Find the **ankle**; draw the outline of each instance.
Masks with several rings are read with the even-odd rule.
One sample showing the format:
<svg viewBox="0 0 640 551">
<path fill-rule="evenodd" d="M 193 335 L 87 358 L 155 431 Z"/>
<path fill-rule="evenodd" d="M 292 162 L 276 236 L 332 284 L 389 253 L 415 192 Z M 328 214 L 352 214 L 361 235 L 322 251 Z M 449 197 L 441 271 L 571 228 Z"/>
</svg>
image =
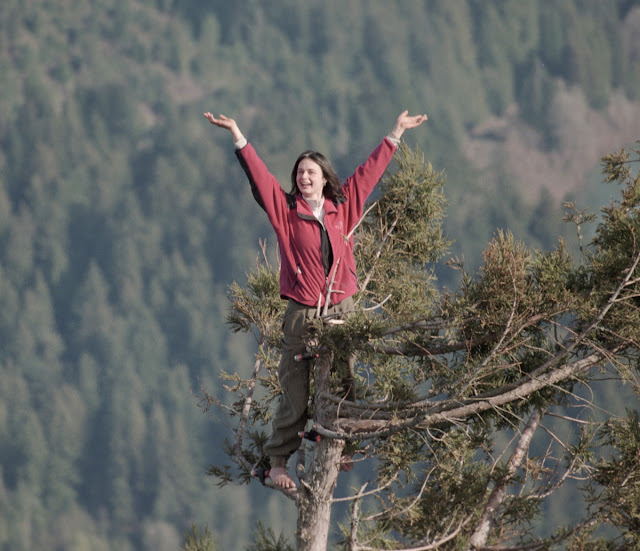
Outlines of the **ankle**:
<svg viewBox="0 0 640 551">
<path fill-rule="evenodd" d="M 272 456 L 270 459 L 272 469 L 273 468 L 282 468 L 286 470 L 288 458 L 287 456 Z"/>
</svg>

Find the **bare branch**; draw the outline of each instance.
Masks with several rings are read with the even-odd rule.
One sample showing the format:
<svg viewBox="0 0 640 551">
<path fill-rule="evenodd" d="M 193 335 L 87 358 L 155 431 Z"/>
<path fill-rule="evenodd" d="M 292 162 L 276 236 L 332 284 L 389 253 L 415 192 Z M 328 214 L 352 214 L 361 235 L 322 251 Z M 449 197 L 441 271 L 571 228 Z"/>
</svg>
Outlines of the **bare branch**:
<svg viewBox="0 0 640 551">
<path fill-rule="evenodd" d="M 383 485 L 375 488 L 364 493 L 360 493 L 355 496 L 351 496 L 340 498 L 333 498 L 331 503 L 345 502 L 360 498 L 378 494 L 385 489 L 391 486 L 397 479 L 398 475 L 397 474 L 391 478 Z M 371 517 L 368 517 L 364 520 L 371 520 Z M 363 487 L 364 489 L 368 484 L 367 482 Z"/>
<path fill-rule="evenodd" d="M 384 549 L 380 551 L 428 551 L 436 549 L 457 536 L 465 525 L 469 522 L 470 518 L 465 518 L 460 520 L 457 527 L 439 539 L 431 542 L 425 545 L 415 546 L 417 547 L 403 548 Z M 353 549 L 360 551 L 372 551 L 376 549 L 380 550 L 380 548 L 374 548 L 366 546 L 359 546 Z"/>
<path fill-rule="evenodd" d="M 578 375 L 601 363 L 604 359 L 602 354 L 594 353 L 580 360 L 539 376 L 527 375 L 514 384 L 506 385 L 500 388 L 475 397 L 462 400 L 448 400 L 441 402 L 436 406 L 407 420 L 401 421 L 391 421 L 372 419 L 340 419 L 336 420 L 336 426 L 341 432 L 334 431 L 333 437 L 348 440 L 355 440 L 374 437 L 386 437 L 408 428 L 414 427 L 422 429 L 443 422 L 448 423 L 475 415 L 516 400 L 522 400 L 541 389 Z M 350 404 L 344 403 L 342 409 L 346 410 Z"/>
<path fill-rule="evenodd" d="M 369 206 L 355 226 L 352 229 L 346 237 L 348 238 L 346 239 L 351 239 L 352 236 L 356 230 L 361 224 L 362 222 L 369 213 L 378 204 L 376 200 Z"/>
<path fill-rule="evenodd" d="M 504 500 L 507 494 L 507 487 L 512 478 L 521 464 L 529 448 L 530 443 L 540 423 L 542 417 L 540 411 L 536 409 L 530 418 L 522 433 L 518 443 L 508 462 L 505 474 L 500 481 L 497 482 L 489 497 L 476 529 L 470 538 L 469 543 L 471 547 L 480 547 L 486 544 L 492 528 L 494 525 L 498 509 Z"/>
<path fill-rule="evenodd" d="M 260 359 L 256 359 L 252 375 L 248 383 L 248 388 L 243 407 L 240 415 L 240 419 L 235 431 L 235 436 L 233 446 L 234 457 L 237 463 L 247 470 L 251 470 L 252 467 L 243 455 L 242 448 L 243 437 L 249 414 L 253 401 L 253 394 L 255 389 L 257 377 L 261 367 L 261 363 Z"/>
<path fill-rule="evenodd" d="M 373 272 L 377 261 L 380 257 L 385 246 L 387 241 L 392 234 L 400 219 L 400 213 L 398 213 L 395 219 L 385 234 L 382 238 L 378 247 L 373 255 L 373 258 L 371 263 L 371 267 L 369 271 L 365 277 L 363 282 L 360 288 L 362 298 L 362 294 L 367 287 L 373 275 Z"/>
<path fill-rule="evenodd" d="M 360 514 L 360 506 L 361 500 L 363 496 L 368 483 L 365 483 L 360 489 L 358 493 L 354 498 L 354 502 L 352 506 L 350 538 L 349 539 L 350 549 L 355 551 L 358 547 L 357 546 L 357 534 L 359 526 Z"/>
<path fill-rule="evenodd" d="M 345 293 L 338 290 L 334 291 L 333 288 L 335 281 L 336 276 L 340 262 L 341 258 L 337 258 L 336 262 L 332 277 L 326 293 L 324 306 L 322 312 L 322 317 L 327 316 L 329 307 L 331 300 L 331 295 L 334 293 Z"/>
</svg>

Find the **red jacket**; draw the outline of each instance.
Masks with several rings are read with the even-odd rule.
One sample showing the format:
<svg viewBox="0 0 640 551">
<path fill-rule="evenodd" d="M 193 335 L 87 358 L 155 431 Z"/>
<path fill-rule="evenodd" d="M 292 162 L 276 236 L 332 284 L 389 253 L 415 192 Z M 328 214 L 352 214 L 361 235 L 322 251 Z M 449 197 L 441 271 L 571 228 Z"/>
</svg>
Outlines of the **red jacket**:
<svg viewBox="0 0 640 551">
<path fill-rule="evenodd" d="M 353 253 L 353 240 L 346 237 L 362 217 L 364 203 L 388 167 L 396 148 L 386 137 L 369 157 L 343 185 L 342 189 L 347 201 L 338 204 L 326 199 L 324 222 L 332 254 L 332 262 L 328 276 L 325 276 L 321 248 L 323 230 L 320 223 L 314 216 L 310 207 L 299 193 L 294 197 L 286 193 L 264 164 L 250 144 L 235 152 L 250 182 L 254 196 L 260 205 L 265 210 L 277 236 L 281 260 L 280 285 L 281 298 L 289 298 L 308 306 L 324 305 L 329 284 L 335 275 L 330 302 L 336 304 L 357 292 L 356 268 Z"/>
</svg>

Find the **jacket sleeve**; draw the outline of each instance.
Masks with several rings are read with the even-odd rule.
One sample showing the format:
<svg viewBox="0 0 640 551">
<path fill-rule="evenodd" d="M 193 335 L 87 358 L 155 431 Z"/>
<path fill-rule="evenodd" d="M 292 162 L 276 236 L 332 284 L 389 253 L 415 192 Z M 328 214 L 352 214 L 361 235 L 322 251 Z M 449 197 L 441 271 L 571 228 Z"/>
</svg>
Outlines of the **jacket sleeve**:
<svg viewBox="0 0 640 551">
<path fill-rule="evenodd" d="M 364 205 L 367 199 L 377 184 L 384 174 L 390 163 L 396 150 L 396 146 L 387 138 L 385 137 L 381 144 L 372 152 L 366 161 L 357 168 L 355 172 L 346 182 L 343 187 L 343 191 L 347 199 L 348 219 L 348 229 L 349 233 L 362 216 Z"/>
<path fill-rule="evenodd" d="M 288 207 L 287 196 L 277 180 L 269 171 L 250 143 L 240 149 L 236 149 L 236 155 L 249 181 L 253 196 L 262 209 L 266 212 L 270 222 L 278 234 L 287 227 L 286 220 Z"/>
</svg>

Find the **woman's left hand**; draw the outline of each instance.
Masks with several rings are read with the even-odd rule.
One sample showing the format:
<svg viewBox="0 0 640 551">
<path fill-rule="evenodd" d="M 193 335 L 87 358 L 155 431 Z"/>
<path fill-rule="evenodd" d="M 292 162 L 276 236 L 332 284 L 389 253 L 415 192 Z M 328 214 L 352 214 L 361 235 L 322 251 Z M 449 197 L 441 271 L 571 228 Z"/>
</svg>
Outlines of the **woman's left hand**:
<svg viewBox="0 0 640 551">
<path fill-rule="evenodd" d="M 400 139 L 405 130 L 418 127 L 424 122 L 428 120 L 427 114 L 415 115 L 417 116 L 409 116 L 407 110 L 404 110 L 398 117 L 395 125 L 392 131 L 392 135 L 397 138 Z"/>
</svg>

